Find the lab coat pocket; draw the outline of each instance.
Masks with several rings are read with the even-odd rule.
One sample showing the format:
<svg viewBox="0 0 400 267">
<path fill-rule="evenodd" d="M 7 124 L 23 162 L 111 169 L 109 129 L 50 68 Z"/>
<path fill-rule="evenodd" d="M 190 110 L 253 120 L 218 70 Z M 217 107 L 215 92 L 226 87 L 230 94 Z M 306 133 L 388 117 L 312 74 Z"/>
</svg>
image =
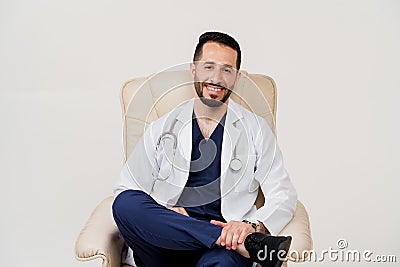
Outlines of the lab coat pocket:
<svg viewBox="0 0 400 267">
<path fill-rule="evenodd" d="M 237 192 L 245 192 L 243 191 L 252 192 L 258 189 L 258 184 L 257 182 L 254 178 L 255 176 L 254 171 L 255 173 L 255 168 L 256 156 L 254 155 L 249 155 L 245 154 L 247 155 L 237 155 L 237 157 L 240 161 L 242 165 L 241 169 L 239 171 L 235 171 L 231 170 L 233 176 L 235 181 L 235 186 L 234 191 Z"/>
</svg>

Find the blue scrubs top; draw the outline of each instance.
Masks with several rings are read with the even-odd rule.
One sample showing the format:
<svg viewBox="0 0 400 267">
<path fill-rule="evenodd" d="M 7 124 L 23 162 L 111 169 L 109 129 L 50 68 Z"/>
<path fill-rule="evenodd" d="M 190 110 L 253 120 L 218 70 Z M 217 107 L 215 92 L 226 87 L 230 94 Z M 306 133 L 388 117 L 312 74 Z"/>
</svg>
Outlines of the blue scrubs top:
<svg viewBox="0 0 400 267">
<path fill-rule="evenodd" d="M 192 128 L 192 149 L 190 170 L 188 180 L 181 196 L 176 206 L 184 207 L 190 216 L 196 218 L 206 220 L 217 220 L 225 222 L 221 213 L 221 197 L 220 184 L 221 162 L 221 153 L 226 112 L 208 140 L 206 140 L 201 132 L 193 111 Z"/>
</svg>

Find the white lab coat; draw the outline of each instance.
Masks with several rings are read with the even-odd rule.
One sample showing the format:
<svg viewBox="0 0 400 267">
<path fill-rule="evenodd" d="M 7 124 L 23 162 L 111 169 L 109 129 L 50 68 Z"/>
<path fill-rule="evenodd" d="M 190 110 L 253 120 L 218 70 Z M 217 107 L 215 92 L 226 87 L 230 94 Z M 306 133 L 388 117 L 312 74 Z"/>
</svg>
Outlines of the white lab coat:
<svg viewBox="0 0 400 267">
<path fill-rule="evenodd" d="M 266 121 L 262 118 L 250 112 L 230 99 L 229 101 L 225 124 L 221 155 L 221 174 L 220 179 L 221 199 L 221 212 L 226 221 L 248 219 L 262 221 L 272 235 L 278 234 L 293 216 L 296 206 L 297 194 L 283 165 L 283 160 L 274 135 Z M 166 206 L 174 206 L 179 199 L 188 178 L 191 158 L 192 140 L 192 116 L 194 99 L 178 107 L 150 125 L 143 136 L 138 142 L 123 168 L 114 192 L 116 197 L 120 192 L 128 189 L 141 190 L 153 197 L 160 204 Z M 177 136 L 177 149 L 171 166 L 171 153 L 165 155 L 161 150 L 170 151 L 171 142 L 167 142 L 167 148 L 157 146 L 160 136 L 165 132 L 170 130 Z M 264 206 L 257 210 L 254 204 L 260 186 L 266 199 Z M 242 168 L 238 171 L 233 171 L 230 167 L 230 162 L 233 157 L 241 160 Z M 175 126 L 171 129 L 173 122 Z"/>
</svg>

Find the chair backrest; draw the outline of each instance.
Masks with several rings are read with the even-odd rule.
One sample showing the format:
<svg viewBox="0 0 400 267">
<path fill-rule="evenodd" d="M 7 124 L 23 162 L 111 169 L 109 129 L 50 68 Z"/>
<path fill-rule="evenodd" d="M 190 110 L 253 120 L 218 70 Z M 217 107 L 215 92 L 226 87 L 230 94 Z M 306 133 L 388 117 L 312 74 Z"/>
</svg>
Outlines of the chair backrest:
<svg viewBox="0 0 400 267">
<path fill-rule="evenodd" d="M 126 82 L 123 86 L 121 92 L 121 100 L 124 126 L 123 130 L 124 138 L 124 155 L 126 160 L 134 147 L 150 123 L 162 116 L 185 101 L 194 97 L 195 93 L 193 83 L 193 78 L 188 69 L 178 71 L 165 71 L 148 77 L 132 79 Z M 270 77 L 259 74 L 249 74 L 245 71 L 241 71 L 241 76 L 231 95 L 231 99 L 265 119 L 275 134 L 276 98 L 276 86 L 274 82 Z"/>
<path fill-rule="evenodd" d="M 124 159 L 126 160 L 136 144 L 147 128 L 151 123 L 182 103 L 194 97 L 195 93 L 193 83 L 193 78 L 188 69 L 178 71 L 167 71 L 155 74 L 148 77 L 132 79 L 126 82 L 123 86 L 121 92 L 121 100 L 123 120 L 124 124 L 123 128 L 124 140 Z M 241 71 L 241 76 L 231 95 L 233 100 L 266 120 L 276 135 L 275 123 L 276 115 L 276 86 L 272 78 L 259 74 L 249 74 L 245 71 Z M 264 203 L 265 199 L 260 189 L 255 204 L 257 208 L 261 207 Z"/>
</svg>

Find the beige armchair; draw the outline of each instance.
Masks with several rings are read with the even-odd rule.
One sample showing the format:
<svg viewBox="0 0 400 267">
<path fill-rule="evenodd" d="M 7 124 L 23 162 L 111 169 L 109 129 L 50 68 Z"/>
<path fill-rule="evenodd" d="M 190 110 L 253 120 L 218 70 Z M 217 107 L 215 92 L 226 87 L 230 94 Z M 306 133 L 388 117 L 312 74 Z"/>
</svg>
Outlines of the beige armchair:
<svg viewBox="0 0 400 267">
<path fill-rule="evenodd" d="M 149 77 L 130 80 L 123 85 L 121 92 L 121 98 L 124 126 L 123 130 L 124 136 L 124 154 L 126 159 L 149 124 L 178 105 L 183 101 L 194 97 L 193 78 L 188 71 L 166 71 Z M 103 267 L 121 267 L 121 252 L 125 245 L 123 239 L 119 233 L 112 216 L 111 207 L 114 198 L 110 195 L 96 207 L 78 236 L 75 246 L 75 254 L 77 259 L 83 261 L 101 258 Z M 231 97 L 238 103 L 265 119 L 276 134 L 275 124 L 276 110 L 276 86 L 273 80 L 266 76 L 258 74 L 250 74 L 241 70 L 242 75 Z M 293 238 L 290 250 L 295 253 L 289 253 L 287 261 L 300 262 L 306 260 L 307 252 L 312 249 L 312 240 L 310 230 L 308 214 L 302 203 L 298 201 L 295 215 L 285 228 L 281 231 L 280 235 L 289 235 Z M 264 198 L 260 190 L 256 203 L 257 208 L 264 203 Z"/>
</svg>

